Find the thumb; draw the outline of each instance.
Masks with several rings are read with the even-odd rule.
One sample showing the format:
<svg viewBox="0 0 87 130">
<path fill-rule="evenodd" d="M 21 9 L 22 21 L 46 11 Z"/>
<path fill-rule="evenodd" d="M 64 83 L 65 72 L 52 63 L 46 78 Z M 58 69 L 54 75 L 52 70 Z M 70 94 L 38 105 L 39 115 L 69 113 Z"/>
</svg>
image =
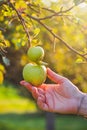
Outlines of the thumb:
<svg viewBox="0 0 87 130">
<path fill-rule="evenodd" d="M 55 83 L 59 83 L 60 84 L 64 82 L 66 78 L 62 76 L 57 74 L 49 68 L 47 68 L 47 74 L 48 78 L 55 82 Z"/>
</svg>

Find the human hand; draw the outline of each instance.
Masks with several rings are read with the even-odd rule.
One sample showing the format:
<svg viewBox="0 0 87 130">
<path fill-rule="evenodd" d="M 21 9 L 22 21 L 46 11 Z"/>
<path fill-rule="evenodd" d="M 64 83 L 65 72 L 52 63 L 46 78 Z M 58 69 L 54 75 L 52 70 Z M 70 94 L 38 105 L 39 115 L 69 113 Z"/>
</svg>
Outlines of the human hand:
<svg viewBox="0 0 87 130">
<path fill-rule="evenodd" d="M 57 74 L 51 70 L 52 69 L 47 68 L 47 74 L 48 78 L 55 82 L 55 84 L 43 84 L 37 88 L 38 87 L 33 86 L 25 81 L 21 81 L 20 84 L 27 88 L 32 94 L 34 98 L 35 98 L 38 105 L 40 109 L 51 112 L 55 112 L 65 114 L 76 114 L 78 110 L 79 104 L 80 106 L 81 98 L 82 98 L 84 94 L 72 83 L 66 78 Z"/>
</svg>

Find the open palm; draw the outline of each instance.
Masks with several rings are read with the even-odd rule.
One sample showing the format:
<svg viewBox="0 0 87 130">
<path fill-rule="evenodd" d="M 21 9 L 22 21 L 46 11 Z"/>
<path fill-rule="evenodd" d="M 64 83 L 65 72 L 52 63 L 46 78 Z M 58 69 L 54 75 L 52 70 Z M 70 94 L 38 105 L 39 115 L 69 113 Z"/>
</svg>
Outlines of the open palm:
<svg viewBox="0 0 87 130">
<path fill-rule="evenodd" d="M 21 85 L 25 86 L 32 94 L 33 96 L 36 100 L 38 105 L 41 109 L 46 111 L 62 113 L 73 114 L 77 113 L 77 110 L 80 103 L 80 101 L 83 95 L 75 85 L 73 84 L 66 78 L 57 74 L 51 70 L 52 69 L 47 68 L 47 72 L 48 78 L 55 82 L 55 84 L 43 84 L 37 88 L 38 87 L 33 86 L 30 84 L 24 81 L 20 81 Z"/>
</svg>

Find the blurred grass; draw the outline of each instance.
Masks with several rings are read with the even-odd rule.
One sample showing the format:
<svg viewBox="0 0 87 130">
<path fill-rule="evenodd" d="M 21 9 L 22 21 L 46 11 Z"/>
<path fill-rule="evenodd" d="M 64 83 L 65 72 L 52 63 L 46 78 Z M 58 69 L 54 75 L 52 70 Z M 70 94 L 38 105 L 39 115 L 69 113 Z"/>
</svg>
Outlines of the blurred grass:
<svg viewBox="0 0 87 130">
<path fill-rule="evenodd" d="M 43 114 L 31 114 L 28 113 L 24 114 L 4 114 L 0 115 L 0 130 L 46 130 L 46 121 L 45 114 L 41 113 Z M 74 116 L 70 115 L 58 115 L 58 113 L 55 117 L 55 130 L 87 130 L 87 120 L 81 117 Z"/>
<path fill-rule="evenodd" d="M 20 96 L 19 91 L 15 86 L 14 88 L 12 84 L 9 84 L 5 85 L 7 84 L 3 84 L 1 85 L 0 86 L 0 113 L 13 113 L 11 112 L 15 113 L 13 112 L 18 113 L 32 112 L 36 112 L 37 110 L 37 108 L 35 102 L 29 99 L 22 96 Z"/>
<path fill-rule="evenodd" d="M 60 116 L 56 118 L 56 130 L 87 130 L 87 119 L 84 119 L 84 118 L 80 116 L 66 115 L 58 115 Z"/>
<path fill-rule="evenodd" d="M 4 115 L 0 115 L 0 130 L 44 130 L 45 126 L 45 121 L 43 117 L 38 115 L 39 116 L 35 116 L 31 114 L 22 114 L 24 115 L 20 114 L 8 114 Z"/>
</svg>

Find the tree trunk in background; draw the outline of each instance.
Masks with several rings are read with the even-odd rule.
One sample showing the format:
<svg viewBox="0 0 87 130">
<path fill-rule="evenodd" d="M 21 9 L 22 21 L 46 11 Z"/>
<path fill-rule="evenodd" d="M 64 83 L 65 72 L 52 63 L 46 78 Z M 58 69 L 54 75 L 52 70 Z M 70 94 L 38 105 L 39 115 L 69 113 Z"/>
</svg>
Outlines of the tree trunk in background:
<svg viewBox="0 0 87 130">
<path fill-rule="evenodd" d="M 55 130 L 55 117 L 54 113 L 51 113 L 47 112 L 46 115 L 46 130 Z"/>
</svg>

